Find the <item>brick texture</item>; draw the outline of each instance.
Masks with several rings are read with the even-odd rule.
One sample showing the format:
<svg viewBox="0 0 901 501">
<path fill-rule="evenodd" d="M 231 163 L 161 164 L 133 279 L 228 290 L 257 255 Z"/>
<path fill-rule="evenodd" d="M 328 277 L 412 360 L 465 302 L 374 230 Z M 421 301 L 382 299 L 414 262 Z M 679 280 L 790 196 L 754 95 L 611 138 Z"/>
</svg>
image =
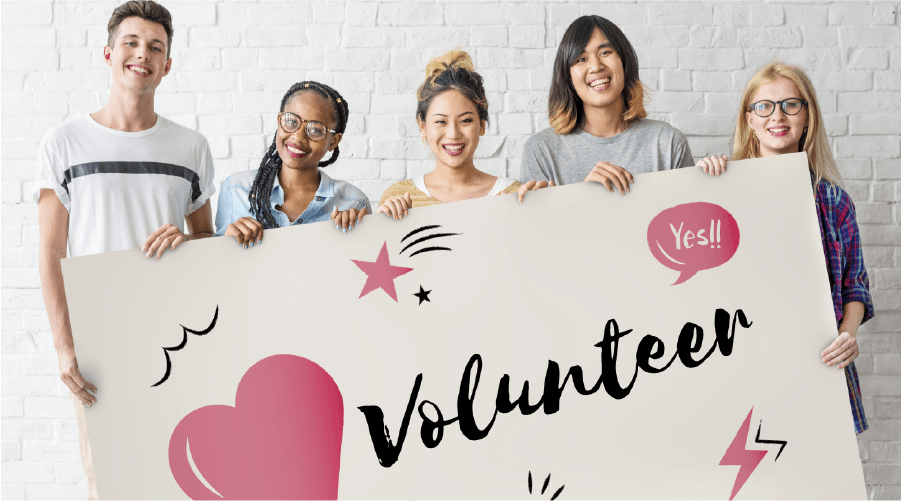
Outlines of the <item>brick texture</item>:
<svg viewBox="0 0 901 501">
<path fill-rule="evenodd" d="M 901 5 L 896 1 L 731 2 L 640 2 L 635 0 L 567 2 L 433 0 L 428 2 L 360 1 L 252 1 L 166 2 L 175 17 L 174 68 L 157 93 L 158 111 L 208 136 L 216 161 L 216 184 L 234 172 L 256 167 L 275 130 L 274 113 L 283 92 L 295 81 L 314 78 L 335 86 L 349 102 L 351 114 L 341 159 L 330 171 L 360 187 L 374 201 L 391 182 L 429 171 L 432 165 L 416 136 L 413 95 L 429 59 L 459 45 L 470 52 L 488 87 L 492 122 L 477 155 L 477 166 L 492 173 L 518 176 L 522 145 L 528 135 L 547 127 L 546 99 L 556 47 L 567 25 L 581 14 L 600 14 L 623 26 L 639 53 L 642 80 L 652 89 L 648 108 L 654 118 L 668 121 L 686 133 L 695 156 L 727 152 L 739 92 L 756 67 L 777 58 L 806 68 L 818 90 L 828 132 L 847 188 L 856 202 L 877 316 L 859 332 L 861 385 L 872 428 L 858 439 L 871 499 L 901 497 L 901 203 Z M 109 14 L 119 1 L 4 0 L 2 7 L 2 264 L 2 498 L 83 498 L 88 494 L 78 459 L 72 404 L 58 383 L 55 357 L 41 298 L 37 269 L 37 211 L 30 192 L 38 142 L 51 125 L 97 109 L 107 98 L 109 74 L 100 57 Z"/>
</svg>

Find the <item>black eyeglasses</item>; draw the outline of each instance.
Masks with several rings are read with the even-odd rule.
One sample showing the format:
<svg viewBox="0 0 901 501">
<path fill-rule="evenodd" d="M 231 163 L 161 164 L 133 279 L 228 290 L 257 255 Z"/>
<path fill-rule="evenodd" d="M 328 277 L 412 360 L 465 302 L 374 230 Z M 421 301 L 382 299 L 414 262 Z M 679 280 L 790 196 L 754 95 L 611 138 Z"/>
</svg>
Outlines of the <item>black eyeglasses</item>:
<svg viewBox="0 0 901 501">
<path fill-rule="evenodd" d="M 322 122 L 305 120 L 298 116 L 290 112 L 280 112 L 278 118 L 280 127 L 287 133 L 293 133 L 297 131 L 302 124 L 306 123 L 305 131 L 308 138 L 313 141 L 319 141 L 325 137 L 328 132 L 337 133 L 337 131 L 328 129 Z"/>
<path fill-rule="evenodd" d="M 795 98 L 790 98 L 785 100 L 779 101 L 762 100 L 751 104 L 749 111 L 754 111 L 754 113 L 761 117 L 769 117 L 775 110 L 778 105 L 784 114 L 791 115 L 795 115 L 799 113 L 803 107 L 808 104 L 806 100 Z"/>
</svg>

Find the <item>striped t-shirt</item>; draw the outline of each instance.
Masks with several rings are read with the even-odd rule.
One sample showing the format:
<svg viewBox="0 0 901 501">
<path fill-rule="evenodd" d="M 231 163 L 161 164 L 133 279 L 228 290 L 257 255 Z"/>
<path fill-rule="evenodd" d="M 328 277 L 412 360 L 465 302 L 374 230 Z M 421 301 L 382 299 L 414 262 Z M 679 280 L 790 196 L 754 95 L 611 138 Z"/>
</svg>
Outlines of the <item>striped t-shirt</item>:
<svg viewBox="0 0 901 501">
<path fill-rule="evenodd" d="M 202 207 L 215 191 L 213 183 L 214 171 L 211 153 L 206 138 L 199 133 L 157 115 L 157 122 L 152 128 L 137 132 L 125 132 L 106 128 L 88 115 L 67 122 L 53 128 L 43 137 L 38 154 L 38 171 L 33 196 L 38 201 L 42 189 L 52 189 L 69 212 L 68 244 L 71 257 L 140 247 L 147 237 L 165 223 L 173 224 L 184 231 L 185 216 Z"/>
</svg>

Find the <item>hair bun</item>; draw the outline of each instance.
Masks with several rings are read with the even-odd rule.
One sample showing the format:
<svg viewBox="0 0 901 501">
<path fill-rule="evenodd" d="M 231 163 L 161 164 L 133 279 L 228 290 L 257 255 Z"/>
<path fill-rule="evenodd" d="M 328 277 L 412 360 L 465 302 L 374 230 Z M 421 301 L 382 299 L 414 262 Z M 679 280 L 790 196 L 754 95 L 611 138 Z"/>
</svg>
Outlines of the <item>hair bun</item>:
<svg viewBox="0 0 901 501">
<path fill-rule="evenodd" d="M 450 69 L 458 68 L 470 71 L 475 72 L 474 66 L 471 58 L 469 54 L 458 47 L 440 56 L 430 60 L 426 68 L 426 79 L 434 79 L 443 72 Z"/>
</svg>

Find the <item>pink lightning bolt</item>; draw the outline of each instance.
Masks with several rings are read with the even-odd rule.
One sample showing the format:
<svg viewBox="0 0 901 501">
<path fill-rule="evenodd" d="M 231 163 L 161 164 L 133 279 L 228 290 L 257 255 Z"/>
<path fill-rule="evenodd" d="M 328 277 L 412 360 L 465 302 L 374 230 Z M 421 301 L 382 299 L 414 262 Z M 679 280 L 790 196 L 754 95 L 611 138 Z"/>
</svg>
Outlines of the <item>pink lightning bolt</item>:
<svg viewBox="0 0 901 501">
<path fill-rule="evenodd" d="M 731 495 L 729 499 L 733 500 L 738 492 L 762 460 L 768 451 L 752 450 L 747 450 L 745 447 L 747 440 L 753 408 L 753 406 L 720 462 L 719 465 L 739 465 L 740 469 L 736 478 Z"/>
</svg>

